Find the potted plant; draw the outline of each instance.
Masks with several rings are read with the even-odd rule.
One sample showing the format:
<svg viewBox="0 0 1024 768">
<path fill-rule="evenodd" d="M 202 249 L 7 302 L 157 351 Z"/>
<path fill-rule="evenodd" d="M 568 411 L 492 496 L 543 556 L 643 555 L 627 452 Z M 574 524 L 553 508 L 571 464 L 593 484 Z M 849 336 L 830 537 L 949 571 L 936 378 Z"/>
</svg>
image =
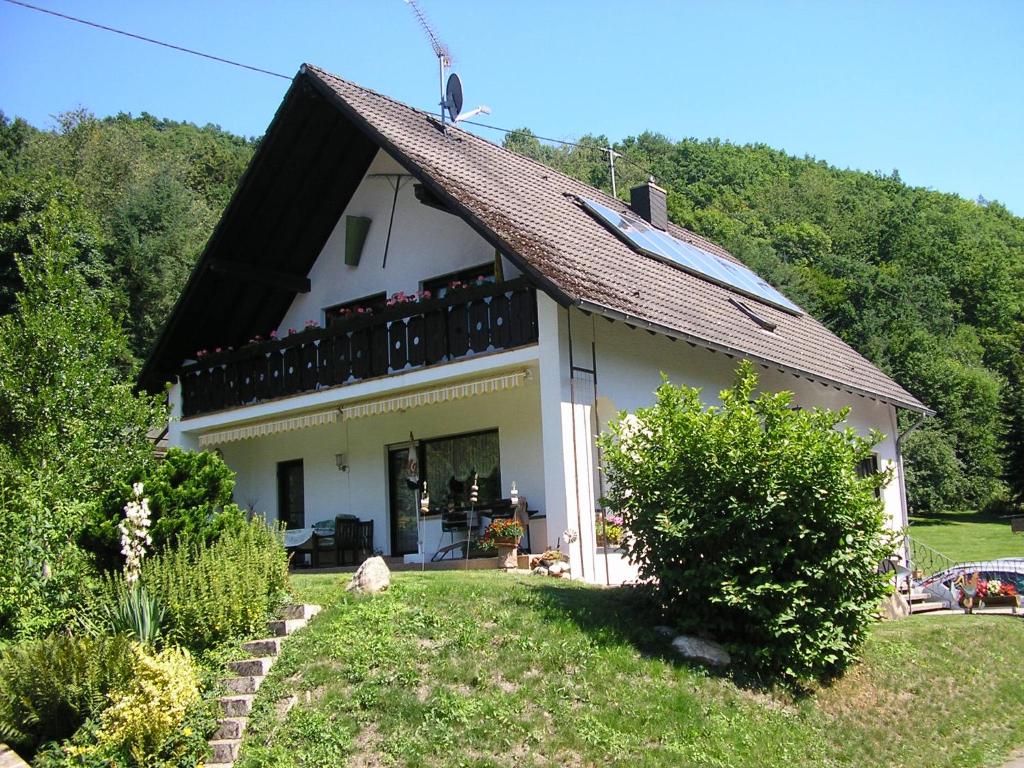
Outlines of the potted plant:
<svg viewBox="0 0 1024 768">
<path fill-rule="evenodd" d="M 513 519 L 496 519 L 489 524 L 480 542 L 482 547 L 489 550 L 496 549 L 498 556 L 498 567 L 508 570 L 516 568 L 518 564 L 517 557 L 518 543 L 525 532 L 521 524 Z"/>
</svg>

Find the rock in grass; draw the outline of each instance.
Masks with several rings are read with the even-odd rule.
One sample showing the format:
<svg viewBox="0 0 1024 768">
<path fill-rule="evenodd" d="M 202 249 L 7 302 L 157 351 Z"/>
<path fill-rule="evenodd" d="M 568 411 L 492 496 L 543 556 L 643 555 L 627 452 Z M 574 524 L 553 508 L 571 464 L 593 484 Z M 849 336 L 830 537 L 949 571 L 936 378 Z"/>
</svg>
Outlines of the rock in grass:
<svg viewBox="0 0 1024 768">
<path fill-rule="evenodd" d="M 386 590 L 390 584 L 390 571 L 382 557 L 376 556 L 364 561 L 356 571 L 346 589 L 348 591 L 355 591 L 359 593 L 374 594 Z"/>
<path fill-rule="evenodd" d="M 724 647 L 716 642 L 688 635 L 679 635 L 672 642 L 673 648 L 684 657 L 713 666 L 728 666 L 731 662 L 731 657 Z"/>
</svg>

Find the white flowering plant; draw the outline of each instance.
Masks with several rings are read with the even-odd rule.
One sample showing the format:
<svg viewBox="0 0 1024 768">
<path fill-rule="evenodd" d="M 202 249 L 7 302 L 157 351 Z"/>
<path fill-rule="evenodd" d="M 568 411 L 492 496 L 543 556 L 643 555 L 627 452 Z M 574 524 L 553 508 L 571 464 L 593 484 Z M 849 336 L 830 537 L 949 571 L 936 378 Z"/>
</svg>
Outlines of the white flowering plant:
<svg viewBox="0 0 1024 768">
<path fill-rule="evenodd" d="M 121 536 L 121 553 L 124 557 L 124 577 L 127 582 L 132 583 L 138 580 L 141 570 L 142 562 L 148 547 L 152 545 L 152 538 L 149 532 L 151 518 L 148 499 L 143 496 L 144 487 L 142 482 L 132 485 L 133 497 L 124 507 L 125 518 L 118 525 Z"/>
</svg>

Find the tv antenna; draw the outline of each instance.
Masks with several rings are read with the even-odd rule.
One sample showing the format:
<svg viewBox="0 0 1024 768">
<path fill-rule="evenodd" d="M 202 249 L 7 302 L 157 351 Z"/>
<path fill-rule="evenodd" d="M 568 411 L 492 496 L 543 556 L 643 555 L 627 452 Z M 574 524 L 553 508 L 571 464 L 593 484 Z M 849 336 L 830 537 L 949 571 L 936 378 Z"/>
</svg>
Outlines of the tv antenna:
<svg viewBox="0 0 1024 768">
<path fill-rule="evenodd" d="M 445 76 L 451 67 L 451 54 L 449 48 L 440 40 L 423 11 L 415 0 L 405 0 L 427 37 L 438 60 L 439 70 L 440 111 L 442 127 L 446 122 L 446 113 L 453 124 L 480 114 L 490 114 L 491 110 L 488 106 L 480 106 L 464 114 L 460 112 L 463 105 L 463 90 L 461 80 L 457 74 L 452 72 L 445 82 Z"/>
</svg>

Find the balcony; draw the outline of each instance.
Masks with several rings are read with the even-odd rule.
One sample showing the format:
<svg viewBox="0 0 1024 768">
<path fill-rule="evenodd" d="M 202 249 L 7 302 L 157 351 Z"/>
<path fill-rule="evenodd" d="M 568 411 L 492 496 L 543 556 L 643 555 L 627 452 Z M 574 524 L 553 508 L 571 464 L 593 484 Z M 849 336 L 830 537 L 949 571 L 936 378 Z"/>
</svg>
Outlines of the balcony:
<svg viewBox="0 0 1024 768">
<path fill-rule="evenodd" d="M 206 357 L 181 369 L 183 416 L 189 417 L 233 407 L 243 406 L 466 358 L 478 354 L 528 345 L 537 342 L 536 290 L 524 279 L 463 289 L 443 298 L 401 304 L 369 316 L 358 316 L 334 323 L 328 328 L 313 328 L 289 336 Z"/>
</svg>

